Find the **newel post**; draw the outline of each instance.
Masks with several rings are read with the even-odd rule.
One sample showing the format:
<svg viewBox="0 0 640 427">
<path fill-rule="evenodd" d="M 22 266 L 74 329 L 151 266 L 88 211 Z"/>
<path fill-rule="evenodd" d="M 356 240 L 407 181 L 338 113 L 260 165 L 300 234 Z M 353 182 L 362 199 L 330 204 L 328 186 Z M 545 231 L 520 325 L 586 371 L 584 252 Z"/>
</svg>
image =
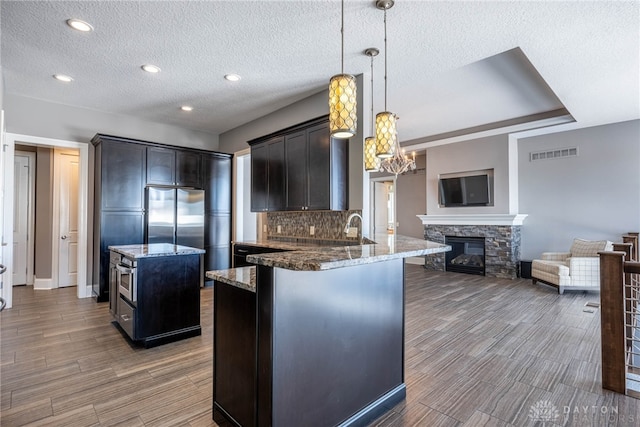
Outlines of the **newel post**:
<svg viewBox="0 0 640 427">
<path fill-rule="evenodd" d="M 624 280 L 624 262 L 625 252 L 614 251 L 610 252 L 599 252 L 600 260 L 601 335 L 602 367 L 602 387 L 625 395 L 626 389 L 625 344 L 625 333 L 624 329 L 625 321 Z"/>
</svg>

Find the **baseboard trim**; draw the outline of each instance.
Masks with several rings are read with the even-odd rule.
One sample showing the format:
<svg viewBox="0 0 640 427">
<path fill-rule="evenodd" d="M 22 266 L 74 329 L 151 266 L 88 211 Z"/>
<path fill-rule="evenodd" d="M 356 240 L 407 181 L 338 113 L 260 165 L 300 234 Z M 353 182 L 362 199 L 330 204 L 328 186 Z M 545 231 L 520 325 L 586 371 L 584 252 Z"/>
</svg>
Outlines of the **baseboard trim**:
<svg viewBox="0 0 640 427">
<path fill-rule="evenodd" d="M 38 278 L 34 276 L 34 290 L 49 290 L 53 289 L 53 282 L 52 278 L 46 278 L 44 279 Z"/>
</svg>

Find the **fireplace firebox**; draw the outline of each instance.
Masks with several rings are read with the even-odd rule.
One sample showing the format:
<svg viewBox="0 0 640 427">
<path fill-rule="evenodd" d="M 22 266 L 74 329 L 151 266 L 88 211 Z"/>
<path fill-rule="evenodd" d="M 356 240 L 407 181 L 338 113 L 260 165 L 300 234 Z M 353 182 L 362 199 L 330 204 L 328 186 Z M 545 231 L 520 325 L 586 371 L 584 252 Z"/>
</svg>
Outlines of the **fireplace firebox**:
<svg viewBox="0 0 640 427">
<path fill-rule="evenodd" d="M 445 262 L 445 271 L 456 272 L 479 275 L 485 275 L 485 237 L 469 237 L 445 236 L 445 244 L 450 245 L 453 249 L 446 253 Z"/>
</svg>

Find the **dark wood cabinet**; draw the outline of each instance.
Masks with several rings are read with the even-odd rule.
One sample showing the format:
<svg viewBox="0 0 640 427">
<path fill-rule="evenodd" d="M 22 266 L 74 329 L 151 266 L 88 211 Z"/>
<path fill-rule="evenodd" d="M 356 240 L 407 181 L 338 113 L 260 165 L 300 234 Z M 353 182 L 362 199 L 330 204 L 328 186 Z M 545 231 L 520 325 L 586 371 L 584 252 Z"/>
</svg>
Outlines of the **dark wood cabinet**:
<svg viewBox="0 0 640 427">
<path fill-rule="evenodd" d="M 322 117 L 265 137 L 250 141 L 251 149 L 252 190 L 251 199 L 252 211 L 309 210 L 346 210 L 348 206 L 348 141 L 330 138 L 328 118 Z"/>
<path fill-rule="evenodd" d="M 251 210 L 255 212 L 284 210 L 285 206 L 285 150 L 284 139 L 281 135 L 267 140 L 256 146 L 252 146 L 251 153 Z"/>
<path fill-rule="evenodd" d="M 93 290 L 97 296 L 98 302 L 109 301 L 110 282 L 109 278 L 110 262 L 109 251 L 108 247 L 114 245 L 120 245 L 139 244 L 144 242 L 144 227 L 145 221 L 143 212 L 121 212 L 107 211 L 101 213 L 99 222 L 100 228 L 99 256 L 93 259 L 99 261 L 100 280 L 98 283 L 94 280 L 95 285 L 100 284 L 99 288 Z"/>
<path fill-rule="evenodd" d="M 199 188 L 202 186 L 201 175 L 201 157 L 200 153 L 168 148 L 156 147 L 147 147 L 147 184 L 152 185 L 164 185 Z"/>
<path fill-rule="evenodd" d="M 286 210 L 305 210 L 308 205 L 307 195 L 308 193 L 307 181 L 308 165 L 308 147 L 306 130 L 302 130 L 285 136 L 286 170 Z"/>
<path fill-rule="evenodd" d="M 285 252 L 285 249 L 277 249 L 269 247 L 262 247 L 262 246 L 239 244 L 237 243 L 233 245 L 233 268 L 256 265 L 251 263 L 246 260 L 247 255 L 280 252 Z"/>
<path fill-rule="evenodd" d="M 268 167 L 267 144 L 260 144 L 251 147 L 251 211 L 255 212 L 268 211 Z"/>
<path fill-rule="evenodd" d="M 106 139 L 101 146 L 100 155 L 100 164 L 96 171 L 96 184 L 101 186 L 96 193 L 100 209 L 109 210 L 129 210 L 142 211 L 144 207 L 144 194 L 143 189 L 145 181 L 145 168 L 146 156 L 145 147 L 137 144 L 130 144 Z"/>
<path fill-rule="evenodd" d="M 197 152 L 178 150 L 180 151 L 176 151 L 176 186 L 187 187 L 201 188 L 202 184 L 200 171 L 201 165 L 201 154 Z"/>
<path fill-rule="evenodd" d="M 231 189 L 232 155 L 208 151 L 176 148 L 150 142 L 98 134 L 91 141 L 95 148 L 95 174 L 93 272 L 93 292 L 98 302 L 109 301 L 109 245 L 141 244 L 145 242 L 145 186 L 152 185 L 199 188 L 205 190 L 205 269 L 220 269 L 229 268 L 231 264 Z"/>
<path fill-rule="evenodd" d="M 94 216 L 94 235 L 93 292 L 99 302 L 109 301 L 109 245 L 142 243 L 144 238 L 144 188 L 146 176 L 146 145 L 125 142 L 117 138 L 97 136 L 92 141 L 95 146 Z"/>
<path fill-rule="evenodd" d="M 231 267 L 231 214 L 232 210 L 231 189 L 232 159 L 228 156 L 221 156 L 214 154 L 208 155 L 204 154 L 202 163 L 203 171 L 203 187 L 205 191 L 205 246 L 204 267 L 205 271 L 224 269 Z"/>
<path fill-rule="evenodd" d="M 175 165 L 176 155 L 175 150 L 158 147 L 147 147 L 147 184 L 158 185 L 174 185 L 176 180 Z"/>
<path fill-rule="evenodd" d="M 232 160 L 228 155 L 222 156 L 214 154 L 203 155 L 203 187 L 205 191 L 205 212 L 231 213 L 231 190 Z"/>
<path fill-rule="evenodd" d="M 278 138 L 267 144 L 269 162 L 268 185 L 268 196 L 267 200 L 268 210 L 273 211 L 279 211 L 284 209 L 285 205 L 285 163 L 284 138 Z"/>
<path fill-rule="evenodd" d="M 136 258 L 136 297 L 135 302 L 128 300 L 122 295 L 117 295 L 118 309 L 117 322 L 132 340 L 137 341 L 149 347 L 201 334 L 200 315 L 200 254 L 156 256 Z"/>
</svg>

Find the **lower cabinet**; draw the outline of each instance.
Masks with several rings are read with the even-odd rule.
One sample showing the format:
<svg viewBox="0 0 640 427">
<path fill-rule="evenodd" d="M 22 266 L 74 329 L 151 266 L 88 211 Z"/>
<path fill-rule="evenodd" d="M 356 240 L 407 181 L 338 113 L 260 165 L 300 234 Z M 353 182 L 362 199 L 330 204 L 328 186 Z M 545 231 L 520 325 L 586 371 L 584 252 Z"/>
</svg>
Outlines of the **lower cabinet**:
<svg viewBox="0 0 640 427">
<path fill-rule="evenodd" d="M 275 252 L 283 252 L 287 250 L 279 249 L 250 245 L 234 244 L 233 249 L 233 268 L 255 265 L 246 260 L 247 255 L 256 254 L 270 253 Z"/>
<path fill-rule="evenodd" d="M 136 320 L 136 309 L 129 303 L 128 303 L 124 297 L 121 296 L 117 299 L 118 313 L 117 321 L 120 326 L 127 334 L 132 340 L 137 338 L 135 326 Z"/>
<path fill-rule="evenodd" d="M 135 301 L 131 301 L 118 292 L 117 297 L 117 311 L 116 321 L 131 339 L 143 344 L 146 348 L 185 338 L 201 335 L 200 314 L 200 254 L 156 256 L 138 258 L 135 270 Z"/>
<path fill-rule="evenodd" d="M 110 272 L 113 267 L 108 247 L 114 245 L 120 245 L 139 244 L 144 242 L 145 217 L 144 212 L 118 211 L 107 211 L 101 213 L 98 217 L 100 221 L 99 241 L 94 242 L 94 270 L 97 270 L 97 279 L 93 286 L 93 290 L 98 302 L 105 302 L 110 300 L 111 273 Z"/>
</svg>

